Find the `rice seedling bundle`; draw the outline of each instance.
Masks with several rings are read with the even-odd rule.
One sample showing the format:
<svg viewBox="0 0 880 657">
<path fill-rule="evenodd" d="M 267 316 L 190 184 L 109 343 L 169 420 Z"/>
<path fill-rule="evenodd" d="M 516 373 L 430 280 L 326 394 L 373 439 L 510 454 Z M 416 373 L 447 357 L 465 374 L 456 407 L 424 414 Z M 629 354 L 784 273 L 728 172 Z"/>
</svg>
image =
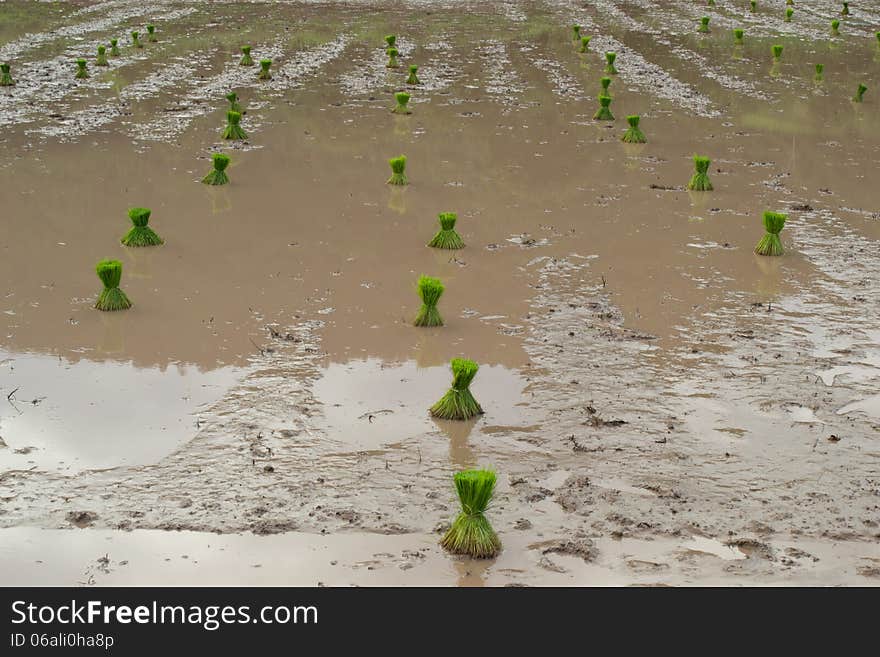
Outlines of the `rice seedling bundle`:
<svg viewBox="0 0 880 657">
<path fill-rule="evenodd" d="M 483 413 L 481 406 L 477 402 L 470 391 L 469 387 L 476 375 L 479 368 L 476 362 L 468 359 L 456 358 L 451 361 L 453 377 L 452 386 L 441 399 L 429 409 L 430 414 L 437 418 L 451 420 L 466 420 Z"/>
<path fill-rule="evenodd" d="M 103 45 L 99 45 L 97 48 L 97 54 L 95 62 L 95 66 L 109 66 L 109 62 L 106 53 L 106 47 Z"/>
<path fill-rule="evenodd" d="M 151 209 L 136 207 L 128 210 L 128 215 L 133 225 L 126 235 L 121 240 L 122 245 L 133 247 L 154 246 L 163 244 L 164 240 L 149 227 L 148 224 L 151 214 Z"/>
<path fill-rule="evenodd" d="M 254 61 L 251 55 L 251 51 L 252 47 L 249 45 L 241 46 L 242 57 L 238 63 L 242 66 L 253 66 L 255 62 Z"/>
<path fill-rule="evenodd" d="M 593 116 L 594 120 L 613 121 L 614 117 L 610 110 L 610 105 L 612 100 L 610 96 L 600 95 L 598 99 L 600 103 L 600 107 Z"/>
<path fill-rule="evenodd" d="M 104 289 L 99 295 L 94 308 L 103 311 L 116 311 L 130 308 L 132 304 L 123 291 L 119 288 L 122 272 L 122 263 L 117 260 L 101 260 L 96 267 L 96 273 L 104 285 Z"/>
<path fill-rule="evenodd" d="M 209 185 L 223 185 L 229 182 L 228 176 L 225 171 L 230 162 L 229 156 L 221 153 L 215 153 L 211 155 L 213 168 L 211 172 L 202 179 L 202 183 Z"/>
<path fill-rule="evenodd" d="M 708 175 L 708 171 L 711 161 L 708 157 L 694 155 L 693 159 L 695 168 L 695 172 L 689 182 L 688 189 L 695 191 L 710 191 L 714 189 Z"/>
<path fill-rule="evenodd" d="M 398 185 L 408 185 L 408 179 L 405 173 L 406 163 L 406 155 L 401 155 L 397 157 L 389 159 L 389 164 L 392 170 L 392 176 L 387 180 L 387 184 Z"/>
<path fill-rule="evenodd" d="M 422 84 L 417 75 L 418 67 L 417 65 L 409 65 L 409 75 L 406 81 L 407 84 L 412 85 L 417 85 Z"/>
<path fill-rule="evenodd" d="M 461 511 L 441 540 L 442 547 L 452 553 L 477 558 L 490 558 L 496 556 L 501 549 L 501 542 L 485 515 L 496 485 L 496 474 L 488 470 L 470 470 L 456 473 L 454 477 L 454 483 L 461 505 Z"/>
<path fill-rule="evenodd" d="M 439 279 L 422 275 L 419 279 L 417 285 L 417 289 L 422 302 L 421 307 L 413 323 L 416 327 L 429 327 L 442 326 L 443 322 L 442 318 L 437 308 L 437 304 L 444 291 L 445 287 Z"/>
<path fill-rule="evenodd" d="M 443 212 L 438 215 L 439 222 L 441 227 L 440 229 L 428 244 L 429 247 L 444 249 L 463 249 L 465 245 L 462 239 L 455 229 L 457 218 L 457 214 L 452 212 Z"/>
<path fill-rule="evenodd" d="M 626 117 L 630 127 L 623 135 L 621 139 L 626 143 L 646 143 L 647 141 L 646 137 L 639 127 L 640 120 L 640 116 L 636 115 L 631 115 Z"/>
<path fill-rule="evenodd" d="M 759 255 L 770 256 L 779 256 L 783 254 L 783 247 L 779 235 L 784 226 L 787 216 L 787 214 L 767 211 L 763 213 L 763 221 L 766 231 L 765 235 L 759 242 L 755 248 L 755 253 Z"/>
</svg>

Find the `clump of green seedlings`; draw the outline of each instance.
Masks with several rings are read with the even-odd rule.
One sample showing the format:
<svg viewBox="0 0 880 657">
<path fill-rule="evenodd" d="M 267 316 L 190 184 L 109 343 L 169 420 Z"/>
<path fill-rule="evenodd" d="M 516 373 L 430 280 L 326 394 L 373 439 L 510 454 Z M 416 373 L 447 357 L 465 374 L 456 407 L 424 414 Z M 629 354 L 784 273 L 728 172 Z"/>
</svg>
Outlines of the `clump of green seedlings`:
<svg viewBox="0 0 880 657">
<path fill-rule="evenodd" d="M 155 34 L 155 26 L 151 24 L 146 26 L 148 34 L 148 42 L 158 42 L 158 38 Z"/>
<path fill-rule="evenodd" d="M 493 558 L 501 549 L 501 542 L 485 515 L 486 510 L 492 497 L 496 483 L 496 474 L 488 470 L 470 470 L 456 473 L 453 479 L 462 509 L 441 541 L 441 546 L 451 553 L 476 558 Z"/>
<path fill-rule="evenodd" d="M 862 103 L 864 94 L 867 90 L 869 88 L 861 82 L 858 86 L 856 94 L 852 100 L 855 102 Z"/>
<path fill-rule="evenodd" d="M 880 31 L 874 33 L 877 41 L 878 47 L 880 47 Z"/>
<path fill-rule="evenodd" d="M 398 68 L 399 64 L 397 58 L 399 52 L 396 47 L 390 47 L 385 50 L 388 58 L 386 65 L 387 68 Z"/>
<path fill-rule="evenodd" d="M 469 387 L 477 373 L 479 366 L 473 360 L 457 358 L 451 360 L 451 367 L 453 374 L 452 386 L 441 399 L 428 410 L 433 417 L 450 420 L 467 420 L 483 413 L 483 410 L 470 391 Z"/>
<path fill-rule="evenodd" d="M 818 62 L 815 66 L 815 74 L 814 79 L 817 83 L 823 81 L 824 77 L 824 65 Z"/>
<path fill-rule="evenodd" d="M 581 44 L 579 51 L 581 53 L 588 53 L 588 47 L 592 37 L 590 36 L 585 36 L 580 38 Z"/>
<path fill-rule="evenodd" d="M 849 2 L 843 2 L 842 5 L 841 15 L 849 15 L 850 13 L 849 6 Z"/>
<path fill-rule="evenodd" d="M 750 8 L 752 12 L 756 12 L 757 8 L 757 0 L 750 0 Z"/>
<path fill-rule="evenodd" d="M 0 86 L 11 86 L 15 84 L 15 82 L 11 75 L 9 63 L 2 63 L 0 66 Z"/>
<path fill-rule="evenodd" d="M 409 93 L 405 92 L 396 92 L 395 94 L 396 106 L 392 110 L 393 113 L 402 114 L 411 114 L 412 112 L 408 108 L 408 103 L 411 97 Z"/>
<path fill-rule="evenodd" d="M 75 76 L 76 79 L 85 79 L 90 77 L 89 73 L 87 69 L 87 60 L 80 58 L 76 59 L 77 69 Z"/>
<path fill-rule="evenodd" d="M 791 22 L 791 19 L 794 13 L 794 9 L 790 7 L 786 9 L 785 18 L 785 22 Z"/>
<path fill-rule="evenodd" d="M 580 38 L 580 34 L 581 26 L 577 24 L 574 24 L 573 26 L 572 24 L 573 41 L 578 41 Z"/>
<path fill-rule="evenodd" d="M 388 35 L 384 37 L 384 39 L 387 45 L 387 48 L 392 48 L 396 47 L 396 35 Z"/>
<path fill-rule="evenodd" d="M 839 35 L 839 31 L 840 21 L 834 18 L 831 22 L 831 29 L 832 35 L 838 36 Z"/>
<path fill-rule="evenodd" d="M 97 48 L 97 54 L 95 62 L 95 66 L 109 66 L 109 62 L 106 53 L 106 47 L 103 45 L 99 45 Z"/>
<path fill-rule="evenodd" d="M 733 30 L 734 41 L 736 45 L 743 45 L 744 30 L 740 28 L 737 28 Z"/>
<path fill-rule="evenodd" d="M 708 157 L 695 155 L 693 158 L 695 168 L 695 172 L 690 180 L 688 184 L 688 189 L 695 191 L 713 191 L 713 186 L 708 175 L 708 171 L 711 161 Z"/>
<path fill-rule="evenodd" d="M 272 63 L 272 59 L 261 59 L 259 63 L 260 65 L 260 71 L 258 75 L 258 80 L 271 80 L 272 76 L 270 72 L 270 67 Z"/>
<path fill-rule="evenodd" d="M 229 110 L 236 112 L 243 113 L 242 107 L 235 92 L 229 92 L 225 97 L 229 103 Z"/>
<path fill-rule="evenodd" d="M 230 162 L 229 156 L 221 153 L 213 153 L 212 158 L 213 170 L 201 180 L 203 183 L 209 185 L 223 185 L 228 183 L 229 179 L 225 171 Z"/>
<path fill-rule="evenodd" d="M 610 97 L 611 95 L 609 89 L 612 79 L 611 77 L 603 76 L 600 80 L 601 89 L 600 96 L 606 96 Z"/>
<path fill-rule="evenodd" d="M 144 48 L 143 44 L 139 40 L 139 32 L 133 31 L 131 34 L 132 42 L 132 46 L 136 48 Z"/>
<path fill-rule="evenodd" d="M 409 65 L 409 75 L 406 81 L 406 84 L 413 85 L 417 85 L 422 84 L 417 75 L 418 67 L 417 65 Z"/>
<path fill-rule="evenodd" d="M 95 304 L 95 308 L 102 311 L 116 311 L 130 308 L 132 304 L 124 292 L 119 288 L 122 272 L 122 263 L 117 260 L 103 260 L 97 263 L 96 272 L 105 287 L 99 295 Z"/>
<path fill-rule="evenodd" d="M 110 47 L 111 45 L 110 54 L 111 57 L 117 57 L 121 55 L 121 52 L 118 46 L 118 39 L 115 38 L 110 40 Z"/>
<path fill-rule="evenodd" d="M 389 164 L 392 170 L 392 176 L 387 180 L 387 184 L 396 185 L 408 185 L 408 179 L 405 173 L 406 163 L 406 155 L 401 155 L 397 157 L 389 159 Z"/>
<path fill-rule="evenodd" d="M 128 209 L 128 215 L 133 225 L 126 235 L 121 239 L 121 243 L 126 246 L 137 247 L 162 245 L 165 241 L 148 226 L 149 219 L 151 215 L 151 210 L 147 208 L 138 208 Z"/>
<path fill-rule="evenodd" d="M 794 1 L 795 0 L 786 0 L 786 5 L 788 5 L 792 6 L 795 4 Z"/>
<path fill-rule="evenodd" d="M 710 21 L 710 17 L 706 16 L 700 17 L 700 25 L 697 32 L 704 33 L 710 33 L 709 25 Z"/>
<path fill-rule="evenodd" d="M 600 106 L 593 117 L 594 120 L 613 121 L 614 117 L 610 110 L 610 106 L 612 99 L 610 96 L 600 95 L 598 99 L 600 104 Z"/>
<path fill-rule="evenodd" d="M 610 51 L 605 53 L 606 63 L 605 72 L 609 74 L 617 74 L 618 72 L 615 67 L 616 53 Z"/>
<path fill-rule="evenodd" d="M 713 7 L 716 5 L 715 0 L 707 0 L 707 6 Z"/>
<path fill-rule="evenodd" d="M 626 143 L 646 143 L 647 141 L 646 137 L 639 127 L 640 120 L 640 116 L 636 115 L 628 115 L 626 119 L 630 127 L 622 136 L 622 141 Z"/>
<path fill-rule="evenodd" d="M 430 247 L 444 249 L 463 249 L 465 245 L 462 239 L 455 229 L 457 218 L 457 214 L 452 212 L 439 213 L 438 217 L 441 228 L 427 245 Z"/>
<path fill-rule="evenodd" d="M 228 140 L 242 140 L 247 139 L 247 134 L 240 125 L 241 119 L 241 113 L 230 109 L 227 113 L 227 124 L 222 134 L 222 138 Z"/>
<path fill-rule="evenodd" d="M 781 58 L 783 51 L 783 45 L 776 44 L 772 46 L 772 52 L 773 58 L 775 62 L 779 62 Z"/>
<path fill-rule="evenodd" d="M 252 47 L 249 45 L 241 46 L 242 57 L 238 63 L 242 66 L 253 66 L 255 62 L 254 61 L 251 55 L 251 51 Z"/>
<path fill-rule="evenodd" d="M 419 279 L 417 285 L 417 289 L 422 302 L 421 307 L 413 322 L 414 326 L 421 327 L 434 327 L 443 325 L 443 320 L 437 308 L 437 304 L 445 289 L 443 284 L 439 279 L 422 275 Z"/>
<path fill-rule="evenodd" d="M 784 251 L 779 235 L 784 226 L 785 222 L 787 218 L 787 214 L 768 211 L 763 213 L 763 221 L 766 231 L 764 237 L 760 240 L 755 248 L 755 253 L 759 255 L 770 256 L 778 256 L 782 255 Z"/>
</svg>

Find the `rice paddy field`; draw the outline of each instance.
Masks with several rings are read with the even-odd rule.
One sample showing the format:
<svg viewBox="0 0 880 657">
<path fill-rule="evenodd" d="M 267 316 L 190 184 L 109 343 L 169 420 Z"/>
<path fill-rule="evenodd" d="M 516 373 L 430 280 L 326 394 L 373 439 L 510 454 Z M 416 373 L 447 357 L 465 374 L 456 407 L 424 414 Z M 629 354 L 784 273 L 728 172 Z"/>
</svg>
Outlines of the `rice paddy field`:
<svg viewBox="0 0 880 657">
<path fill-rule="evenodd" d="M 837 1 L 703 0 L 106 1 L 0 1 L 0 57 L 13 83 L 0 86 L 0 578 L 2 584 L 421 585 L 878 585 L 880 577 L 880 4 Z M 463 519 L 456 489 L 480 511 Z M 217 153 L 230 158 L 223 173 L 210 174 Z"/>
</svg>

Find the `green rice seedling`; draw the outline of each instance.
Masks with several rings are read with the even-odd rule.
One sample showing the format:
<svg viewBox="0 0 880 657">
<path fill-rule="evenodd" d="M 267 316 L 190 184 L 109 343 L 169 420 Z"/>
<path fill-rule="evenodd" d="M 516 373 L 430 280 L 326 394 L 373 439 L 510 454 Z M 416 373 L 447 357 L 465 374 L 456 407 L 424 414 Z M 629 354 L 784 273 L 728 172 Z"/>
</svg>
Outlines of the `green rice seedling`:
<svg viewBox="0 0 880 657">
<path fill-rule="evenodd" d="M 766 231 L 764 237 L 760 240 L 755 248 L 755 253 L 759 255 L 770 256 L 778 256 L 782 255 L 784 251 L 779 235 L 784 226 L 785 222 L 787 218 L 787 214 L 768 211 L 763 213 L 763 221 Z"/>
<path fill-rule="evenodd" d="M 399 51 L 394 47 L 389 47 L 386 51 L 388 58 L 386 65 L 387 68 L 398 68 L 399 64 L 397 58 Z"/>
<path fill-rule="evenodd" d="M 581 26 L 577 24 L 573 24 L 572 26 L 573 40 L 577 42 L 580 38 L 580 34 Z"/>
<path fill-rule="evenodd" d="M 740 28 L 737 28 L 733 30 L 734 41 L 736 45 L 743 45 L 744 30 Z"/>
<path fill-rule="evenodd" d="M 106 47 L 103 45 L 99 45 L 97 48 L 97 54 L 95 64 L 97 66 L 109 66 L 109 62 L 107 58 L 106 51 Z"/>
<path fill-rule="evenodd" d="M 868 87 L 861 83 L 858 86 L 856 94 L 852 100 L 855 102 L 861 103 L 863 100 L 863 94 L 867 91 Z"/>
<path fill-rule="evenodd" d="M 837 36 L 839 35 L 839 31 L 840 21 L 834 18 L 831 22 L 831 29 L 832 35 Z"/>
<path fill-rule="evenodd" d="M 427 245 L 430 247 L 444 249 L 463 249 L 465 245 L 462 239 L 455 229 L 457 218 L 457 214 L 452 212 L 439 213 L 438 217 L 441 228 Z"/>
<path fill-rule="evenodd" d="M 823 81 L 824 77 L 823 73 L 824 71 L 824 65 L 818 62 L 815 66 L 815 75 L 814 79 L 817 83 Z"/>
<path fill-rule="evenodd" d="M 110 54 L 111 57 L 117 57 L 121 55 L 121 52 L 118 46 L 118 39 L 110 39 L 110 47 L 111 45 Z"/>
<path fill-rule="evenodd" d="M 757 1 L 755 0 L 750 0 L 750 8 L 752 12 L 756 12 L 757 8 Z"/>
<path fill-rule="evenodd" d="M 132 208 L 128 210 L 128 215 L 132 222 L 133 226 L 125 236 L 121 239 L 121 243 L 126 246 L 137 247 L 161 245 L 165 241 L 152 230 L 148 225 L 149 219 L 151 215 L 151 210 L 147 208 Z"/>
<path fill-rule="evenodd" d="M 713 186 L 708 175 L 708 171 L 711 161 L 708 157 L 695 155 L 693 159 L 695 167 L 695 172 L 688 184 L 688 189 L 695 191 L 713 191 Z"/>
<path fill-rule="evenodd" d="M 600 103 L 600 107 L 594 115 L 593 120 L 614 121 L 614 116 L 610 110 L 610 106 L 612 99 L 610 96 L 600 95 L 598 99 Z"/>
<path fill-rule="evenodd" d="M 443 321 L 437 308 L 437 304 L 445 289 L 443 284 L 439 279 L 422 275 L 419 279 L 417 285 L 417 289 L 422 302 L 421 307 L 413 323 L 416 327 L 434 327 L 443 325 Z"/>
<path fill-rule="evenodd" d="M 605 72 L 609 74 L 617 74 L 618 72 L 615 67 L 616 53 L 614 52 L 606 52 L 605 55 L 606 59 L 606 63 Z"/>
<path fill-rule="evenodd" d="M 794 13 L 793 9 L 789 7 L 789 8 L 786 9 L 785 18 L 785 22 L 791 22 L 791 19 Z"/>
<path fill-rule="evenodd" d="M 209 185 L 224 185 L 230 182 L 225 171 L 230 162 L 229 156 L 221 153 L 213 153 L 212 158 L 213 170 L 201 180 L 203 183 Z"/>
<path fill-rule="evenodd" d="M 15 82 L 11 75 L 10 70 L 10 63 L 2 63 L 0 66 L 0 86 L 11 86 L 15 84 Z"/>
<path fill-rule="evenodd" d="M 599 95 L 602 96 L 611 96 L 609 89 L 610 85 L 612 81 L 612 78 L 605 76 L 600 79 L 601 91 Z"/>
<path fill-rule="evenodd" d="M 454 420 L 466 420 L 481 414 L 483 410 L 470 391 L 469 387 L 477 373 L 479 366 L 473 361 L 466 359 L 456 358 L 451 360 L 451 367 L 453 374 L 452 386 L 442 398 L 429 409 L 430 414 L 434 417 L 441 419 Z"/>
<path fill-rule="evenodd" d="M 772 53 L 774 61 L 778 62 L 781 58 L 783 51 L 783 46 L 778 44 L 772 46 Z"/>
<path fill-rule="evenodd" d="M 240 125 L 241 117 L 241 113 L 230 109 L 227 113 L 227 124 L 222 133 L 222 138 L 228 140 L 242 140 L 247 139 L 247 134 Z"/>
<path fill-rule="evenodd" d="M 880 47 L 880 31 L 876 31 L 878 32 L 875 32 L 875 35 L 877 42 L 878 47 Z"/>
<path fill-rule="evenodd" d="M 258 80 L 271 80 L 272 76 L 270 72 L 270 67 L 272 63 L 272 59 L 261 59 L 259 63 L 260 65 L 260 70 L 258 76 Z"/>
<path fill-rule="evenodd" d="M 590 36 L 585 36 L 580 38 L 581 44 L 579 51 L 581 53 L 588 53 L 588 47 L 592 37 Z"/>
<path fill-rule="evenodd" d="M 396 46 L 396 35 L 388 35 L 384 37 L 384 39 L 387 45 L 387 48 L 395 48 Z"/>
<path fill-rule="evenodd" d="M 841 15 L 849 15 L 850 13 L 849 6 L 849 2 L 843 2 L 842 5 Z"/>
<path fill-rule="evenodd" d="M 700 25 L 697 32 L 704 33 L 709 33 L 710 31 L 709 27 L 710 17 L 706 16 L 700 17 Z"/>
<path fill-rule="evenodd" d="M 630 127 L 622 136 L 622 141 L 628 143 L 646 143 L 647 141 L 646 137 L 639 127 L 640 120 L 640 116 L 636 115 L 631 115 L 626 117 L 628 123 Z"/>
<path fill-rule="evenodd" d="M 132 304 L 123 291 L 119 288 L 122 272 L 122 263 L 117 260 L 103 260 L 97 263 L 96 272 L 105 287 L 99 295 L 94 307 L 102 311 L 116 311 L 130 308 Z"/>
<path fill-rule="evenodd" d="M 417 65 L 409 65 L 409 75 L 406 81 L 406 84 L 413 85 L 417 85 L 422 84 L 417 75 L 418 67 Z"/>
<path fill-rule="evenodd" d="M 151 24 L 146 26 L 148 34 L 148 42 L 158 42 L 158 38 L 155 34 L 155 26 Z"/>
<path fill-rule="evenodd" d="M 408 179 L 405 173 L 406 161 L 406 155 L 399 155 L 401 156 L 389 159 L 389 164 L 392 170 L 392 176 L 387 180 L 387 184 L 396 185 L 408 185 Z"/>
<path fill-rule="evenodd" d="M 234 92 L 230 92 L 224 97 L 229 101 L 229 106 L 228 110 L 241 113 L 242 114 L 244 113 L 241 104 L 239 103 L 237 94 Z"/>
<path fill-rule="evenodd" d="M 707 6 L 713 7 L 717 5 L 716 4 L 715 0 L 707 0 Z"/>
<path fill-rule="evenodd" d="M 405 92 L 395 92 L 396 106 L 392 110 L 393 113 L 402 114 L 411 114 L 412 112 L 408 108 L 408 103 L 411 97 L 409 93 Z"/>
<path fill-rule="evenodd" d="M 131 34 L 132 42 L 132 46 L 136 48 L 144 48 L 143 44 L 139 40 L 139 32 L 133 31 Z"/>
<path fill-rule="evenodd" d="M 254 61 L 251 55 L 251 51 L 252 47 L 249 45 L 245 45 L 240 48 L 242 56 L 239 62 L 240 66 L 253 66 L 255 62 Z"/>
<path fill-rule="evenodd" d="M 470 470 L 456 473 L 453 479 L 462 509 L 441 540 L 441 546 L 451 553 L 476 558 L 493 558 L 501 551 L 501 542 L 485 515 L 486 510 L 492 497 L 496 483 L 496 474 L 488 470 Z"/>
<path fill-rule="evenodd" d="M 794 1 L 795 0 L 786 0 L 786 5 L 788 5 L 792 6 L 795 4 Z"/>
<path fill-rule="evenodd" d="M 81 59 L 76 59 L 77 69 L 75 76 L 76 79 L 84 79 L 90 77 L 89 73 L 87 69 L 87 63 L 85 59 L 79 58 Z"/>
</svg>

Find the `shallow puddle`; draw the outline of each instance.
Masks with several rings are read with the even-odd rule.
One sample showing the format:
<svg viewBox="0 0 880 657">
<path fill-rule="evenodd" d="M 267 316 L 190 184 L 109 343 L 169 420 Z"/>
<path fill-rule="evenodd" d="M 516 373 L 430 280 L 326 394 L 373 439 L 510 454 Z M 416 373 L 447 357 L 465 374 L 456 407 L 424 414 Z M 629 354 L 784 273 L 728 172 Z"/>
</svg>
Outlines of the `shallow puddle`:
<svg viewBox="0 0 880 657">
<path fill-rule="evenodd" d="M 72 474 L 80 470 L 149 464 L 160 460 L 196 434 L 199 426 L 198 411 L 221 398 L 241 376 L 239 368 L 223 367 L 206 372 L 193 365 L 170 364 L 165 367 L 140 368 L 128 362 L 94 361 L 84 358 L 72 361 L 60 357 L 0 352 L 0 392 L 4 400 L 0 408 L 0 437 L 5 444 L 0 450 L 0 468 L 19 470 L 36 468 Z"/>
<path fill-rule="evenodd" d="M 526 381 L 516 372 L 500 366 L 482 365 L 470 390 L 485 410 L 484 414 L 473 420 L 461 422 L 433 419 L 427 409 L 445 393 L 451 382 L 451 370 L 444 366 L 421 367 L 414 361 L 396 364 L 373 359 L 343 363 L 332 363 L 321 369 L 313 390 L 324 411 L 318 425 L 330 441 L 346 451 L 375 450 L 391 445 L 398 447 L 426 434 L 437 434 L 441 440 L 460 434 L 465 441 L 471 432 L 478 435 L 487 429 L 496 431 L 502 427 L 522 427 L 531 424 L 524 396 Z"/>
</svg>

